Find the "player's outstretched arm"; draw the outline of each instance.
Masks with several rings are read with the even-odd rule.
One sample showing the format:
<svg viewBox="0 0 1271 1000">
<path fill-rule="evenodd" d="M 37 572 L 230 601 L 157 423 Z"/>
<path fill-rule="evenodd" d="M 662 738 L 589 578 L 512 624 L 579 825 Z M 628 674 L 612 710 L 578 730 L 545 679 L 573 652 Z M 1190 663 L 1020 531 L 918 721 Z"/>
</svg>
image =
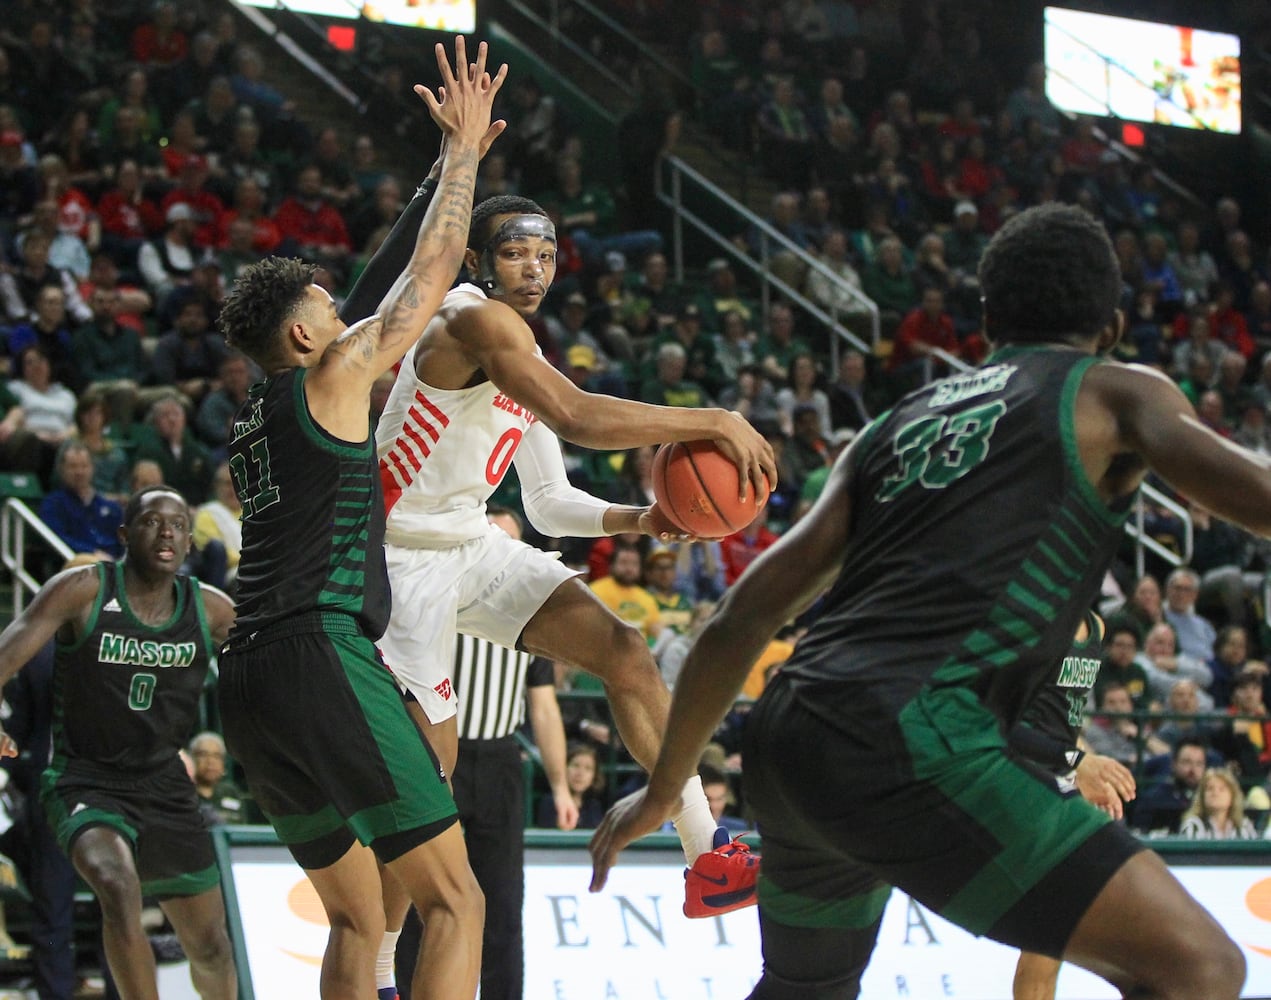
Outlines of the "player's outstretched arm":
<svg viewBox="0 0 1271 1000">
<path fill-rule="evenodd" d="M 1220 516 L 1264 537 L 1271 536 L 1271 461 L 1219 436 L 1199 422 L 1189 401 L 1172 381 L 1159 372 L 1141 366 L 1103 365 L 1091 370 L 1083 381 L 1082 396 L 1089 389 L 1100 406 L 1083 411 L 1081 395 L 1078 400 L 1078 438 L 1102 436 L 1115 439 L 1122 453 L 1134 453 L 1172 487 Z M 1101 413 L 1107 424 L 1106 431 L 1098 428 Z"/>
<path fill-rule="evenodd" d="M 65 570 L 53 577 L 42 587 L 22 613 L 9 624 L 0 635 L 0 687 L 15 675 L 64 626 L 75 621 L 97 596 L 99 585 L 97 570 L 93 565 Z M 7 735 L 0 729 L 0 757 L 16 756 L 17 749 Z"/>
<path fill-rule="evenodd" d="M 409 262 L 372 317 L 351 327 L 326 352 L 310 382 L 321 394 L 348 395 L 354 389 L 368 390 L 376 378 L 399 362 L 436 310 L 459 269 L 468 232 L 477 167 L 482 141 L 489 129 L 492 104 L 507 74 L 504 64 L 492 80 L 485 70 L 487 47 L 483 41 L 479 47 L 475 74 L 469 70 L 464 39 L 460 35 L 454 44 L 458 73 L 453 72 L 440 43 L 435 50 L 443 84 L 436 95 L 419 84 L 414 88 L 445 135 L 446 149 L 437 192 L 427 211 Z"/>
<path fill-rule="evenodd" d="M 765 476 L 774 487 L 778 479 L 772 447 L 741 415 L 716 408 L 697 409 L 659 406 L 583 391 L 534 351 L 533 339 L 523 321 L 511 308 L 493 301 L 458 312 L 449 323 L 448 332 L 462 343 L 467 354 L 501 391 L 537 416 L 559 436 L 575 444 L 594 449 L 619 450 L 676 441 L 714 440 L 738 467 L 743 490 L 750 485 L 757 487 Z"/>
<path fill-rule="evenodd" d="M 558 439 L 545 423 L 537 422 L 525 433 L 514 460 L 522 491 L 522 500 L 527 518 L 537 531 L 547 537 L 594 537 L 634 531 L 668 539 L 681 536 L 678 529 L 654 507 L 613 504 L 577 488 L 569 482 Z"/>
<path fill-rule="evenodd" d="M 806 609 L 832 583 L 842 566 L 848 542 L 851 473 L 855 444 L 837 460 L 826 488 L 810 512 L 755 561 L 731 588 L 691 648 L 676 682 L 662 748 L 647 787 L 613 805 L 590 842 L 593 865 L 592 892 L 601 889 L 622 847 L 658 828 L 677 804 L 682 787 L 695 771 L 702 751 L 736 699 L 753 663 L 783 624 Z"/>
<path fill-rule="evenodd" d="M 443 136 L 440 153 L 432 168 L 394 224 L 390 232 L 373 256 L 339 309 L 339 319 L 351 325 L 374 314 L 396 280 L 408 266 L 424 219 L 436 192 L 447 151 L 447 139 Z M 479 158 L 483 158 L 495 140 L 507 127 L 507 122 L 501 119 L 491 123 L 480 143 Z M 470 73 L 475 73 L 478 65 L 470 63 Z"/>
</svg>

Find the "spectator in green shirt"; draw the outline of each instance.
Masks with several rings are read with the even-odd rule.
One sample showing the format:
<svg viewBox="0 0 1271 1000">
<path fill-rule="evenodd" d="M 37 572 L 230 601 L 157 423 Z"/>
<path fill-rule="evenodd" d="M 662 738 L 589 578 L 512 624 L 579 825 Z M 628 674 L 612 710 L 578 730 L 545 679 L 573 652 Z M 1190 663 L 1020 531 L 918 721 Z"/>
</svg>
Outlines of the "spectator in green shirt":
<svg viewBox="0 0 1271 1000">
<path fill-rule="evenodd" d="M 863 276 L 863 287 L 865 292 L 876 304 L 880 311 L 884 336 L 893 335 L 903 316 L 918 303 L 919 295 L 910 270 L 905 264 L 902 244 L 897 237 L 887 237 L 879 244 L 877 261 L 867 268 Z"/>
<path fill-rule="evenodd" d="M 607 185 L 584 182 L 580 160 L 571 156 L 561 156 L 557 162 L 557 188 L 535 199 L 541 204 L 555 206 L 560 212 L 560 228 L 569 233 L 577 246 L 587 266 L 597 268 L 603 263 L 605 254 L 616 251 L 639 262 L 649 253 L 662 250 L 662 236 L 654 230 L 620 232 L 617 228 L 617 207 Z"/>
<path fill-rule="evenodd" d="M 679 343 L 664 343 L 656 351 L 656 376 L 643 384 L 641 398 L 644 402 L 661 405 L 693 408 L 709 406 L 710 402 L 702 386 L 684 378 L 689 355 Z"/>
<path fill-rule="evenodd" d="M 119 290 L 98 288 L 93 291 L 89 301 L 93 317 L 90 322 L 79 327 L 72 336 L 72 349 L 82 378 L 88 391 L 102 394 L 109 400 L 111 419 L 123 432 L 131 421 L 136 406 L 138 385 L 147 380 L 150 370 L 149 360 L 137 331 L 119 323 L 117 317 L 120 300 Z"/>
<path fill-rule="evenodd" d="M 210 453 L 194 436 L 188 427 L 185 407 L 175 394 L 159 398 L 152 406 L 146 426 L 139 430 L 134 458 L 138 462 L 145 460 L 155 461 L 162 472 L 163 483 L 177 490 L 192 505 L 198 505 L 208 499 L 214 467 Z"/>
<path fill-rule="evenodd" d="M 792 308 L 787 303 L 777 302 L 770 307 L 767 331 L 758 340 L 754 352 L 764 374 L 775 382 L 783 384 L 788 381 L 791 362 L 799 354 L 812 354 L 811 348 L 805 341 L 794 336 L 795 320 Z"/>
<path fill-rule="evenodd" d="M 671 329 L 658 335 L 652 342 L 649 353 L 641 367 L 642 380 L 646 382 L 656 376 L 656 359 L 659 348 L 665 344 L 672 343 L 679 344 L 687 354 L 685 377 L 701 386 L 713 399 L 728 383 L 718 365 L 715 338 L 703 331 L 701 310 L 696 303 L 688 302 L 682 306 Z"/>
</svg>

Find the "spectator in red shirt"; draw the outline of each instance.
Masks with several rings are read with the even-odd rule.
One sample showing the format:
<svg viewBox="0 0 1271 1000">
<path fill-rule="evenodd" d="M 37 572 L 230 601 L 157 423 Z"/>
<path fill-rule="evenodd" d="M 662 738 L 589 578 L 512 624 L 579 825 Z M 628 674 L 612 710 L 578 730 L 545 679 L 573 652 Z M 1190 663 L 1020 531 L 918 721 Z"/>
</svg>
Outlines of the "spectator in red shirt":
<svg viewBox="0 0 1271 1000">
<path fill-rule="evenodd" d="M 938 130 L 941 135 L 951 137 L 960 142 L 982 134 L 983 126 L 975 111 L 974 99 L 968 95 L 961 95 L 955 100 L 952 115 L 940 124 Z"/>
<path fill-rule="evenodd" d="M 236 220 L 243 219 L 252 225 L 251 249 L 262 254 L 274 253 L 283 238 L 277 223 L 264 212 L 266 198 L 264 188 L 252 177 L 242 177 L 235 187 L 234 205 L 222 218 L 223 232 L 217 242 L 219 247 L 223 248 L 229 245 L 230 228 Z"/>
<path fill-rule="evenodd" d="M 295 193 L 283 201 L 275 213 L 274 220 L 285 241 L 291 242 L 290 251 L 321 260 L 341 260 L 351 251 L 351 244 L 342 215 L 321 195 L 322 179 L 320 169 L 315 165 L 308 165 L 301 170 L 296 181 Z"/>
<path fill-rule="evenodd" d="M 989 162 L 984 138 L 977 135 L 968 140 L 966 151 L 960 162 L 957 186 L 964 196 L 978 203 L 990 190 L 1004 182 L 1004 177 L 1001 170 Z"/>
<path fill-rule="evenodd" d="M 768 509 L 765 505 L 752 523 L 740 531 L 725 537 L 720 543 L 723 562 L 726 586 L 731 586 L 760 554 L 775 543 L 779 536 L 767 528 L 767 517 Z"/>
<path fill-rule="evenodd" d="M 162 0 L 155 5 L 153 19 L 140 25 L 134 30 L 131 40 L 132 57 L 139 63 L 167 68 L 185 58 L 188 46 L 186 37 L 177 24 L 176 6 L 169 0 Z"/>
<path fill-rule="evenodd" d="M 952 317 L 944 309 L 944 294 L 939 288 L 929 287 L 923 293 L 920 305 L 908 313 L 902 321 L 895 337 L 893 350 L 888 362 L 889 370 L 899 372 L 914 372 L 934 346 L 956 356 L 960 355 L 960 346 L 956 335 Z"/>
<path fill-rule="evenodd" d="M 182 177 L 184 169 L 189 161 L 199 155 L 203 143 L 198 134 L 193 113 L 187 109 L 175 114 L 169 129 L 168 142 L 162 149 L 160 155 L 168 177 L 174 181 Z"/>
<path fill-rule="evenodd" d="M 83 191 L 72 184 L 66 163 L 60 156 L 50 153 L 41 157 L 39 163 L 39 174 L 44 187 L 43 199 L 55 201 L 58 207 L 57 227 L 60 232 L 68 233 L 80 239 L 91 252 L 99 246 L 101 237 L 100 223 L 93 203 Z"/>
<path fill-rule="evenodd" d="M 1094 135 L 1094 120 L 1080 115 L 1076 120 L 1073 135 L 1062 144 L 1060 152 L 1064 162 L 1070 170 L 1088 176 L 1097 173 L 1102 155 L 1106 148 Z"/>
<path fill-rule="evenodd" d="M 186 157 L 182 166 L 180 184 L 166 194 L 160 206 L 166 214 L 175 204 L 184 204 L 190 207 L 195 222 L 194 245 L 200 248 L 214 247 L 223 229 L 223 219 L 226 209 L 220 198 L 205 186 L 210 174 L 208 160 L 202 154 Z"/>
<path fill-rule="evenodd" d="M 97 204 L 97 213 L 100 219 L 103 235 L 102 246 L 119 261 L 132 261 L 142 243 L 163 230 L 164 215 L 156 202 L 145 194 L 141 181 L 141 171 L 135 160 L 127 159 L 120 164 L 116 175 L 115 186 L 102 195 Z"/>
<path fill-rule="evenodd" d="M 1235 289 L 1229 282 L 1219 282 L 1215 295 L 1214 307 L 1209 316 L 1210 333 L 1213 340 L 1221 343 L 1229 349 L 1239 352 L 1247 361 L 1253 358 L 1256 346 L 1249 332 L 1244 315 L 1235 306 Z"/>
<path fill-rule="evenodd" d="M 99 290 L 113 294 L 114 319 L 117 324 L 140 335 L 144 334 L 144 321 L 142 317 L 151 310 L 153 303 L 150 295 L 138 286 L 121 282 L 119 268 L 110 254 L 104 250 L 93 255 L 88 276 L 79 286 L 81 298 L 86 302 L 91 302 L 94 293 Z"/>
</svg>

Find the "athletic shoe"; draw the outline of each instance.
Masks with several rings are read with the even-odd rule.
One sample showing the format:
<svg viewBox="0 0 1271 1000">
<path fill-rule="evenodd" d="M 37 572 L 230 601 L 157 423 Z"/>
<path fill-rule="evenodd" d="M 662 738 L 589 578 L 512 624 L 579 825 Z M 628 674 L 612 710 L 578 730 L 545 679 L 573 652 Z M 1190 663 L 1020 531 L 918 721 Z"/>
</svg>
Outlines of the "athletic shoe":
<svg viewBox="0 0 1271 1000">
<path fill-rule="evenodd" d="M 688 918 L 705 918 L 753 905 L 756 901 L 756 884 L 760 860 L 740 838 L 730 839 L 728 831 L 720 826 L 714 836 L 715 849 L 698 857 L 691 867 L 685 870 L 686 896 L 683 912 Z"/>
<path fill-rule="evenodd" d="M 398 992 L 395 986 L 381 987 L 377 992 L 377 1000 L 399 1000 Z"/>
</svg>

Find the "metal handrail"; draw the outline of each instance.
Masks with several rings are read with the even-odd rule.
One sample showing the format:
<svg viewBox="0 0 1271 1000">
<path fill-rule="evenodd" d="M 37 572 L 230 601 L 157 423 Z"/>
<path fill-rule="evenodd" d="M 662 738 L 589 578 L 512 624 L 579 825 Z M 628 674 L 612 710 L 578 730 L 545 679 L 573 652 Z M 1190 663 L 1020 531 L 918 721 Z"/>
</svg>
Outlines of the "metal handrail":
<svg viewBox="0 0 1271 1000">
<path fill-rule="evenodd" d="M 928 352 L 923 359 L 923 368 L 924 384 L 931 381 L 934 376 L 934 363 L 938 359 L 948 366 L 952 371 L 967 372 L 974 370 L 974 366 L 962 359 L 936 346 L 928 346 Z"/>
<path fill-rule="evenodd" d="M 584 64 L 592 71 L 604 77 L 610 85 L 623 92 L 630 92 L 629 81 L 624 80 L 612 71 L 610 66 L 593 56 L 585 46 L 580 45 L 560 30 L 558 4 L 553 2 L 550 20 L 544 20 L 543 16 L 519 0 L 507 0 L 507 6 L 520 14 L 529 21 L 549 32 L 553 44 L 567 50 L 570 57 Z M 574 0 L 575 4 L 593 16 L 607 28 L 643 50 L 643 46 L 619 25 L 604 15 L 586 5 Z M 641 51 L 642 57 L 646 51 Z"/>
<path fill-rule="evenodd" d="M 847 282 L 816 257 L 797 245 L 744 205 L 676 156 L 666 156 L 662 162 L 670 174 L 670 191 L 665 190 L 664 171 L 658 170 L 657 189 L 659 200 L 673 211 L 673 265 L 677 280 L 684 281 L 684 224 L 688 223 L 723 252 L 752 273 L 760 282 L 763 311 L 766 318 L 774 289 L 822 324 L 838 338 L 830 340 L 833 362 L 836 366 L 840 339 L 866 353 L 872 353 L 881 338 L 880 315 L 877 305 L 861 291 Z M 872 345 L 867 343 L 840 323 L 835 310 L 828 310 L 771 272 L 770 265 L 776 252 L 791 254 L 805 267 L 822 275 L 860 304 L 870 318 Z M 760 235 L 760 252 L 758 257 L 740 248 L 729 238 L 684 204 L 684 183 L 686 179 L 753 227 Z"/>
<path fill-rule="evenodd" d="M 279 46 L 350 106 L 360 114 L 365 113 L 368 107 L 367 101 L 323 66 L 307 52 L 288 34 L 262 13 L 261 8 L 235 0 L 230 0 L 237 11 L 262 33 Z M 334 50 L 317 24 L 307 13 L 293 8 L 284 0 L 274 0 L 274 8 L 290 14 L 311 31 L 326 49 Z M 356 8 L 356 4 L 346 0 L 350 8 Z"/>
<path fill-rule="evenodd" d="M 70 559 L 74 554 L 73 550 L 55 533 L 22 501 L 13 497 L 6 499 L 0 511 L 0 559 L 13 577 L 13 617 L 19 615 L 24 608 L 27 591 L 33 596 L 45 582 L 37 579 L 25 567 L 26 531 L 29 527 L 64 560 Z"/>
<path fill-rule="evenodd" d="M 1135 516 L 1126 525 L 1126 531 L 1136 540 L 1136 575 L 1140 577 L 1145 574 L 1145 549 L 1149 549 L 1156 555 L 1172 566 L 1176 567 L 1189 564 L 1193 553 L 1194 539 L 1193 521 L 1187 508 L 1146 481 L 1141 487 L 1135 505 Z M 1178 517 L 1183 526 L 1183 552 L 1179 553 L 1148 535 L 1144 527 L 1146 500 L 1166 509 Z"/>
<path fill-rule="evenodd" d="M 629 28 L 608 15 L 586 0 L 570 0 L 574 5 L 587 13 L 595 20 L 636 50 L 641 57 L 656 67 L 664 75 L 674 78 L 681 84 L 697 90 L 690 76 L 683 71 L 678 65 L 667 59 L 631 32 Z M 553 0 L 553 8 L 558 7 L 558 0 Z"/>
</svg>

